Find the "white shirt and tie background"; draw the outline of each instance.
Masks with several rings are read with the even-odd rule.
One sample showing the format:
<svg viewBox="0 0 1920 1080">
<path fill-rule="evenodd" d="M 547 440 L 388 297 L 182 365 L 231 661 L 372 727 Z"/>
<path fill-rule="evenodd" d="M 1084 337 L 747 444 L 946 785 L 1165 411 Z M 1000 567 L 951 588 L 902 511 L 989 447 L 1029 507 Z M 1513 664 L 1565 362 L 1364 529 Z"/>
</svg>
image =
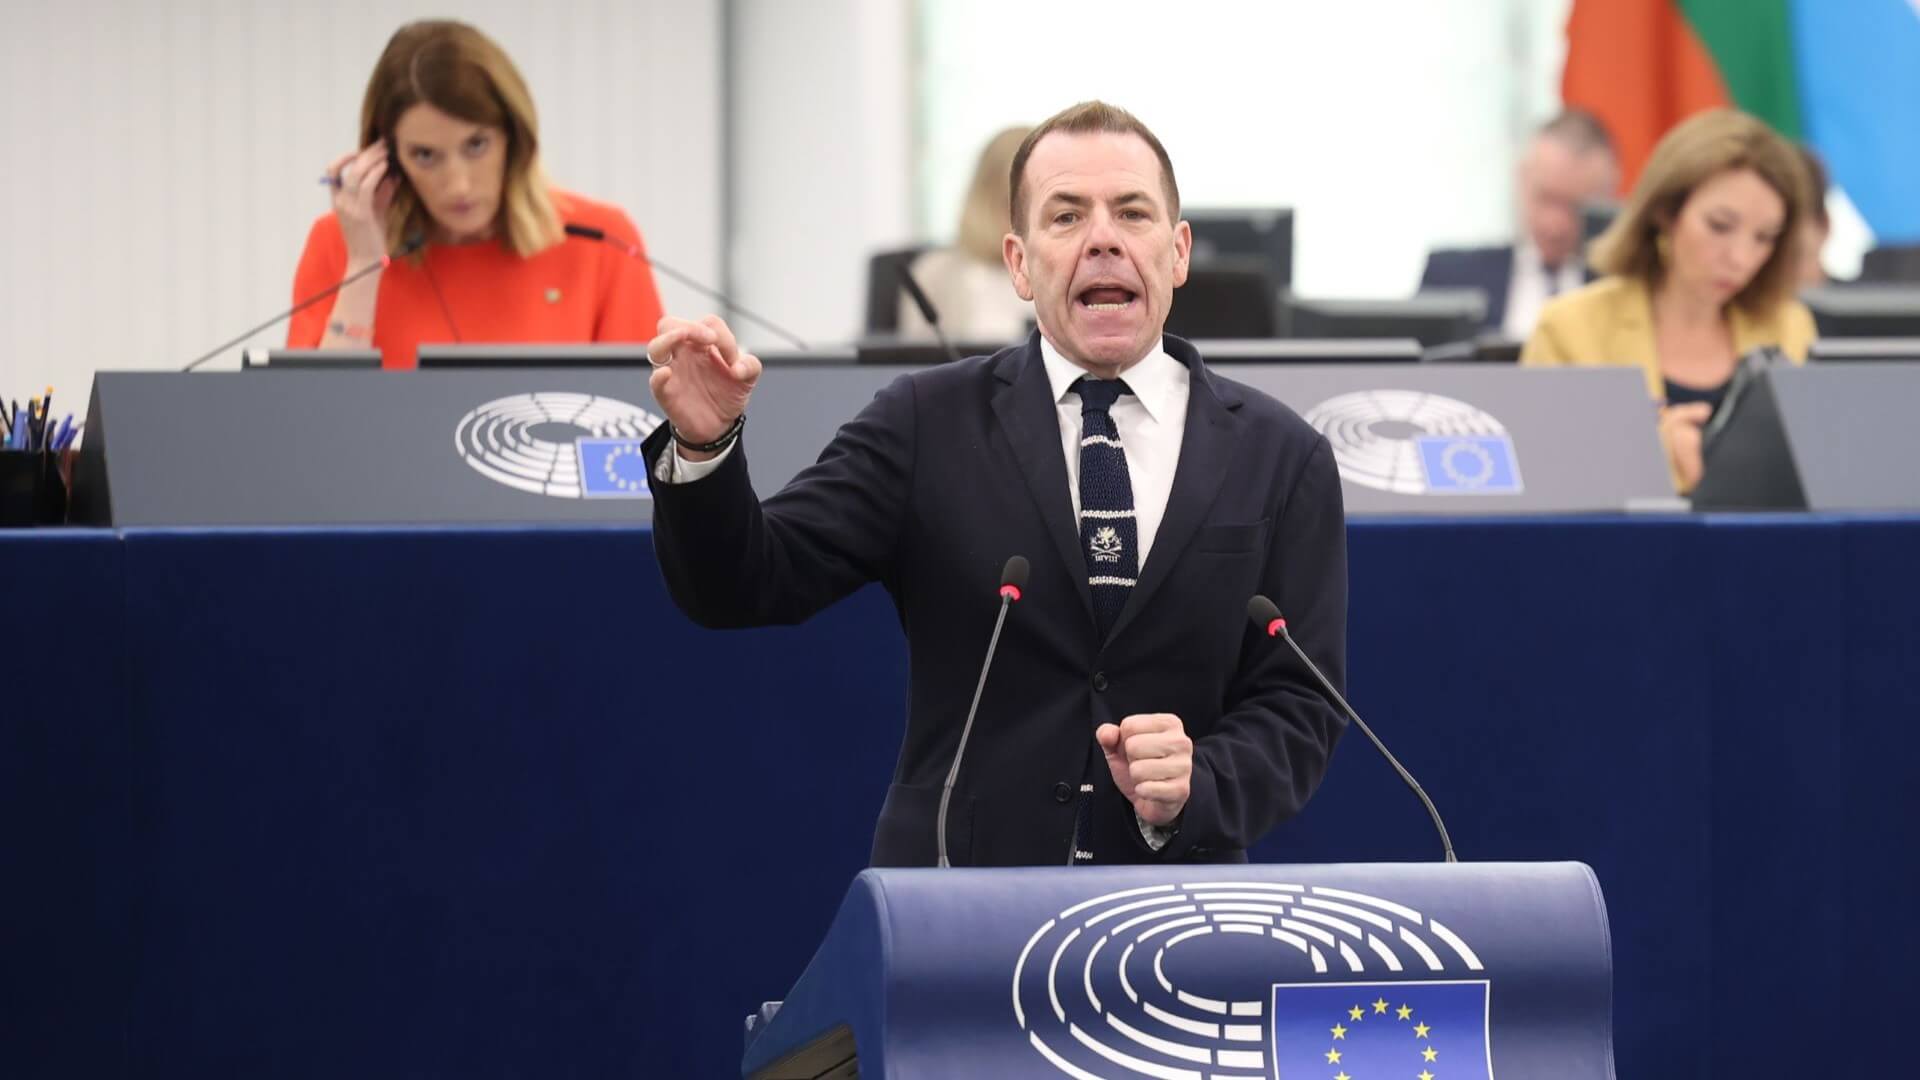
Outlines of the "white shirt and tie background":
<svg viewBox="0 0 1920 1080">
<path fill-rule="evenodd" d="M 1539 249 L 1530 240 L 1522 239 L 1514 247 L 1514 257 L 1502 327 L 1502 335 L 1509 340 L 1524 342 L 1530 337 L 1542 310 L 1550 299 L 1585 285 L 1586 269 L 1579 257 L 1570 257 L 1557 267 L 1549 268 L 1544 265 Z"/>
</svg>

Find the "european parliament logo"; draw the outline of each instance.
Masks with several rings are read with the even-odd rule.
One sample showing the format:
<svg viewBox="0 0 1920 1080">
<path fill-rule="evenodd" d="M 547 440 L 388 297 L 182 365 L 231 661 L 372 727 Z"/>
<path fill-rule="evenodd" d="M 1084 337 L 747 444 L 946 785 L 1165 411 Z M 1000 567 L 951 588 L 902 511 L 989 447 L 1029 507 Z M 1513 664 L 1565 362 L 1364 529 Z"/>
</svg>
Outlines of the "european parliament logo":
<svg viewBox="0 0 1920 1080">
<path fill-rule="evenodd" d="M 643 439 L 662 423 L 662 418 L 630 403 L 601 396 L 568 392 L 540 392 L 495 399 L 467 413 L 455 427 L 455 446 L 462 458 L 481 475 L 514 489 L 556 498 L 651 498 L 640 449 Z"/>
<path fill-rule="evenodd" d="M 1204 880 L 1110 892 L 1069 906 L 1036 930 L 1012 966 L 1012 1015 L 1034 1052 L 1060 1073 L 1078 1080 L 1373 1080 L 1384 1076 L 1409 1080 L 1490 1079 L 1490 976 L 1475 950 L 1441 920 L 1393 900 L 1350 890 L 1300 884 Z"/>
<path fill-rule="evenodd" d="M 1462 495 L 1518 495 L 1524 490 L 1516 447 L 1503 425 L 1491 415 L 1467 403 L 1435 394 L 1410 390 L 1380 389 L 1341 394 L 1315 406 L 1304 415 L 1307 422 L 1329 439 L 1343 481 L 1394 494 L 1429 496 Z"/>
<path fill-rule="evenodd" d="M 1356 1080 L 1386 1077 L 1432 1080 L 1466 1078 L 1493 1080 L 1488 1031 L 1489 982 L 1470 981 L 1292 984 L 1274 985 L 1272 1000 L 1272 1055 L 1280 1080 L 1304 1077 Z"/>
</svg>

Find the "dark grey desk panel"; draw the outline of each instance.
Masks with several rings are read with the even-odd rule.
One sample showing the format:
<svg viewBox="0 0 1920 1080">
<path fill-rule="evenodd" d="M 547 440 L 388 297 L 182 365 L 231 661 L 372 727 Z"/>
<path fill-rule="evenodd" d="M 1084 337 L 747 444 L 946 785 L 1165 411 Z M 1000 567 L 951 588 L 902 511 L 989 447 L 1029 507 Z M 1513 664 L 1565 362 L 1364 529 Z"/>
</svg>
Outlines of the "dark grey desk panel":
<svg viewBox="0 0 1920 1080">
<path fill-rule="evenodd" d="M 1341 459 L 1348 514 L 1476 514 L 1619 512 L 1634 508 L 1684 509 L 1675 499 L 1657 434 L 1656 413 L 1638 369 L 1612 368 L 1539 369 L 1473 365 L 1235 366 L 1223 372 L 1281 400 L 1329 434 Z M 1417 436 L 1474 435 L 1497 438 L 1499 432 L 1508 437 L 1519 490 L 1506 494 L 1479 494 L 1427 484 L 1406 443 Z M 1366 483 L 1355 452 L 1403 443 L 1398 492 Z"/>
<path fill-rule="evenodd" d="M 659 416 L 643 370 L 522 369 L 391 372 L 284 371 L 268 377 L 238 373 L 104 373 L 97 377 L 86 454 L 105 456 L 81 472 L 96 486 L 104 474 L 111 516 L 91 494 L 79 503 L 96 507 L 89 520 L 123 526 L 438 523 L 642 522 L 651 520 L 647 498 L 562 497 L 517 489 L 471 465 L 459 438 L 476 413 L 522 414 L 518 430 L 570 447 L 574 436 L 600 434 L 632 435 L 648 429 Z M 1375 490 L 1349 477 L 1346 505 L 1352 513 L 1511 513 L 1621 510 L 1636 502 L 1671 498 L 1649 403 L 1637 372 L 1628 370 L 1543 370 L 1383 365 L 1235 365 L 1226 372 L 1311 416 L 1316 405 L 1344 394 L 1374 393 L 1394 433 L 1418 433 L 1422 419 L 1395 423 L 1394 390 L 1483 412 L 1510 438 L 1523 490 L 1507 495 L 1409 494 Z M 756 491 L 771 494 L 816 458 L 833 434 L 883 386 L 910 368 L 865 365 L 768 369 L 756 393 L 747 431 Z M 514 446 L 490 445 L 487 452 L 532 468 Z M 567 489 L 571 466 L 561 466 L 548 490 Z M 527 410 L 563 419 L 526 421 Z"/>
<path fill-rule="evenodd" d="M 596 416 L 620 416 L 619 436 L 648 431 L 659 416 L 643 370 L 520 370 L 386 372 L 287 371 L 268 376 L 239 373 L 103 373 L 96 378 L 86 453 L 105 457 L 80 471 L 94 481 L 103 475 L 111 509 L 94 509 L 90 521 L 118 526 L 442 523 L 647 522 L 651 504 L 646 498 L 560 497 L 513 488 L 470 465 L 455 437 L 472 413 L 556 401 L 555 415 L 571 414 L 570 394 L 602 399 Z M 770 494 L 816 457 L 836 429 L 901 369 L 862 367 L 768 371 L 756 395 L 748 429 L 757 491 Z M 539 435 L 562 444 L 593 429 L 551 421 L 539 426 Z"/>
</svg>

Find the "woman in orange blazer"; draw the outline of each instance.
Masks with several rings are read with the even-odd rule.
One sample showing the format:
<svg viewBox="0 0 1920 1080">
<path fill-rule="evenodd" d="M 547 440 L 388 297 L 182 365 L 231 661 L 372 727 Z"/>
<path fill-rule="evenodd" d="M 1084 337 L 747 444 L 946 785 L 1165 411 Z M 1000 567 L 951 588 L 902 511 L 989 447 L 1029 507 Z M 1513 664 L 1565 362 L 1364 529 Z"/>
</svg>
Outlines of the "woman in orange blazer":
<svg viewBox="0 0 1920 1080">
<path fill-rule="evenodd" d="M 1772 346 L 1801 363 L 1816 333 L 1810 312 L 1793 296 L 1800 262 L 1801 225 L 1810 211 L 1809 181 L 1794 147 L 1754 118 L 1730 109 L 1699 114 L 1674 128 L 1657 146 L 1619 218 L 1593 245 L 1589 261 L 1604 277 L 1549 304 L 1522 352 L 1523 365 L 1636 365 L 1644 371 L 1649 392 L 1660 405 L 1659 430 L 1678 492 L 1690 493 L 1702 473 L 1701 430 L 1725 393 L 1740 358 L 1757 347 Z"/>
<path fill-rule="evenodd" d="M 368 83 L 361 114 L 361 150 L 336 160 L 326 171 L 334 190 L 332 210 L 314 222 L 295 277 L 295 299 L 313 295 L 392 254 L 406 253 L 292 318 L 287 344 L 311 348 L 379 348 L 386 368 L 414 368 L 417 345 L 426 342 L 647 342 L 663 314 L 650 269 L 642 258 L 639 232 L 619 208 L 549 187 L 541 167 L 536 113 L 527 86 L 498 45 L 470 26 L 450 21 L 421 21 L 403 26 L 388 43 Z M 585 225 L 614 243 L 566 235 L 566 225 Z"/>
</svg>

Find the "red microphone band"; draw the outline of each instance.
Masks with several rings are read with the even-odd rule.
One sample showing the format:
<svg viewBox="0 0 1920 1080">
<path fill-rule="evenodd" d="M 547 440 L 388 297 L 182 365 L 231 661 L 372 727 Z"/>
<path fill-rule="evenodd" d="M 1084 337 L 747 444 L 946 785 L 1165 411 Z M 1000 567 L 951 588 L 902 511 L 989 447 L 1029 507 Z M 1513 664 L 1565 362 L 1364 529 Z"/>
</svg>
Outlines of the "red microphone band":
<svg viewBox="0 0 1920 1080">
<path fill-rule="evenodd" d="M 1268 623 L 1267 630 L 1269 636 L 1278 636 L 1282 631 L 1286 629 L 1286 620 L 1283 618 L 1275 618 Z"/>
<path fill-rule="evenodd" d="M 1011 602 L 1018 602 L 1022 597 L 1022 593 L 1019 587 L 1014 585 L 1008 584 L 1001 587 L 998 594 L 1003 598 Z"/>
</svg>

